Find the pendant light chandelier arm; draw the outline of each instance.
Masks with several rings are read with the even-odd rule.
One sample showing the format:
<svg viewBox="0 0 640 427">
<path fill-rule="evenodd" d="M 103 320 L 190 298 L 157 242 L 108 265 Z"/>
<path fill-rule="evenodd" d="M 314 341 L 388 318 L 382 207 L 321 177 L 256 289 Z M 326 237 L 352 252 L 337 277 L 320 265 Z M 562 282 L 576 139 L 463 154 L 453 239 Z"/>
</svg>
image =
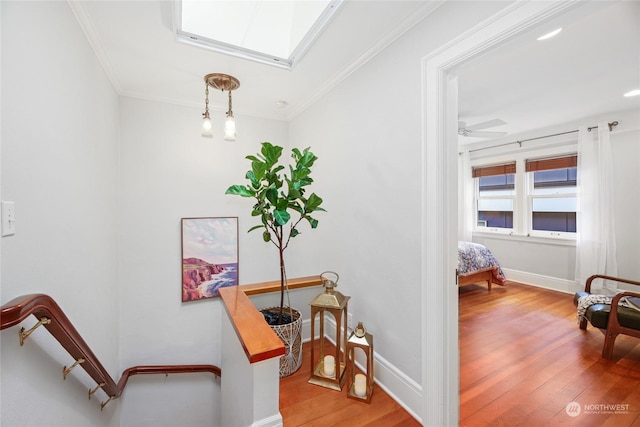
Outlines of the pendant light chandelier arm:
<svg viewBox="0 0 640 427">
<path fill-rule="evenodd" d="M 232 104 L 232 96 L 231 92 L 233 91 L 228 91 L 228 107 L 227 116 L 229 117 L 233 117 Z"/>
<path fill-rule="evenodd" d="M 208 87 L 209 87 L 207 83 L 205 83 L 205 112 L 203 113 L 203 117 L 205 117 L 209 118 L 209 91 Z"/>
</svg>

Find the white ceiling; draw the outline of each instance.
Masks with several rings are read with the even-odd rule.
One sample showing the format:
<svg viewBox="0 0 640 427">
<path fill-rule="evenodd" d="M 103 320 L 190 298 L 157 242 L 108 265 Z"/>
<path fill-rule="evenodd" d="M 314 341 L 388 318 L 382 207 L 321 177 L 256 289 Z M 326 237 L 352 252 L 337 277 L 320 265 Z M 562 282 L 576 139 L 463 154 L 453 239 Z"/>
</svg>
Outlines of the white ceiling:
<svg viewBox="0 0 640 427">
<path fill-rule="evenodd" d="M 316 100 L 374 55 L 422 19 L 441 3 L 437 1 L 346 1 L 327 28 L 292 71 L 233 57 L 177 42 L 174 35 L 173 1 L 141 1 L 71 1 L 71 6 L 118 92 L 122 95 L 199 107 L 204 105 L 204 75 L 214 72 L 230 73 L 241 81 L 240 88 L 233 93 L 235 113 L 289 120 Z M 574 120 L 603 112 L 640 108 L 640 97 L 622 98 L 624 92 L 640 87 L 640 1 L 609 2 L 601 1 L 577 6 L 535 29 L 506 42 L 500 47 L 459 67 L 460 119 L 470 124 L 501 117 L 507 124 L 491 130 L 503 130 L 512 134 Z M 226 96 L 214 94 L 209 98 L 214 110 L 226 111 Z M 536 37 L 559 26 L 564 28 L 558 37 L 544 42 L 535 41 Z M 276 106 L 278 100 L 288 104 L 284 109 Z M 479 141 L 468 137 L 464 142 Z"/>
<path fill-rule="evenodd" d="M 123 95 L 204 107 L 204 75 L 215 72 L 230 74 L 240 80 L 240 88 L 233 92 L 234 113 L 288 120 L 316 100 L 365 61 L 393 40 L 405 32 L 437 6 L 440 2 L 428 1 L 347 1 L 339 9 L 326 30 L 315 42 L 292 71 L 218 53 L 177 42 L 174 37 L 173 1 L 71 1 L 70 4 L 119 93 Z M 210 104 L 226 112 L 226 96 L 210 96 Z M 287 108 L 276 108 L 276 101 L 288 102 Z"/>
<path fill-rule="evenodd" d="M 622 94 L 640 87 L 640 1 L 602 1 L 579 5 L 533 29 L 517 36 L 478 59 L 463 65 L 459 71 L 459 117 L 467 126 L 497 118 L 501 119 L 508 124 L 486 130 L 495 131 L 506 131 L 509 135 L 570 122 L 608 112 L 636 109 L 640 112 L 640 96 L 625 98 Z M 560 27 L 564 28 L 556 37 L 540 42 L 536 38 Z M 459 137 L 459 143 L 472 143 L 486 140 L 479 138 Z"/>
</svg>

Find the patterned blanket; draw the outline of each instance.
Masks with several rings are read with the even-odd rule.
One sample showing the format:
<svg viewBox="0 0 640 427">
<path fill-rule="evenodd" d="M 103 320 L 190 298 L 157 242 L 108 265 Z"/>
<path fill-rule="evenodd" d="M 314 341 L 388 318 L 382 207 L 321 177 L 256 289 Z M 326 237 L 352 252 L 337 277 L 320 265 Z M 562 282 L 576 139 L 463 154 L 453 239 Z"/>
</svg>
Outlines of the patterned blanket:
<svg viewBox="0 0 640 427">
<path fill-rule="evenodd" d="M 580 297 L 577 304 L 577 322 L 580 322 L 584 315 L 586 311 L 591 305 L 600 304 L 611 304 L 613 296 L 609 295 L 588 294 Z M 636 310 L 640 310 L 640 308 L 626 297 L 622 297 L 619 301 L 618 305 L 624 307 L 631 308 Z"/>
<path fill-rule="evenodd" d="M 495 266 L 497 268 L 494 272 L 493 282 L 501 285 L 505 284 L 506 278 L 497 260 L 487 247 L 473 242 L 459 241 L 458 244 L 458 270 L 459 274 L 465 274 Z"/>
</svg>

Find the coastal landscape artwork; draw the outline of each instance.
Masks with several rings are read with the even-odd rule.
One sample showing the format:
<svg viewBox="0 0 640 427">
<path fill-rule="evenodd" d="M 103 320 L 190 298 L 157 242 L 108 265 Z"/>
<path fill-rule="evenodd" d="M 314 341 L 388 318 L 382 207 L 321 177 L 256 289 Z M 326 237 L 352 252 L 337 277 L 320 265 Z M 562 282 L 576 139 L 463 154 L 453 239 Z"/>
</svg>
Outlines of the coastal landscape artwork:
<svg viewBox="0 0 640 427">
<path fill-rule="evenodd" d="M 181 218 L 182 240 L 182 302 L 192 301 L 219 296 L 218 290 L 223 287 L 238 286 L 238 217 L 207 217 L 203 218 Z"/>
</svg>

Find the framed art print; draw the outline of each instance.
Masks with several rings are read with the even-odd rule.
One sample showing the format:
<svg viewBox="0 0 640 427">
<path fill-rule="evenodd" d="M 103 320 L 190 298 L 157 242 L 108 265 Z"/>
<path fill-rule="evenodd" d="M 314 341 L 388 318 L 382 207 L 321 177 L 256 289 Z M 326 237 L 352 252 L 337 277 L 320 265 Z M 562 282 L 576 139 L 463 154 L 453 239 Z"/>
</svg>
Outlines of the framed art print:
<svg viewBox="0 0 640 427">
<path fill-rule="evenodd" d="M 182 301 L 184 302 L 219 296 L 218 290 L 223 287 L 238 286 L 238 217 L 205 217 L 203 218 L 181 218 L 181 230 L 182 242 L 181 246 L 182 266 Z"/>
</svg>

